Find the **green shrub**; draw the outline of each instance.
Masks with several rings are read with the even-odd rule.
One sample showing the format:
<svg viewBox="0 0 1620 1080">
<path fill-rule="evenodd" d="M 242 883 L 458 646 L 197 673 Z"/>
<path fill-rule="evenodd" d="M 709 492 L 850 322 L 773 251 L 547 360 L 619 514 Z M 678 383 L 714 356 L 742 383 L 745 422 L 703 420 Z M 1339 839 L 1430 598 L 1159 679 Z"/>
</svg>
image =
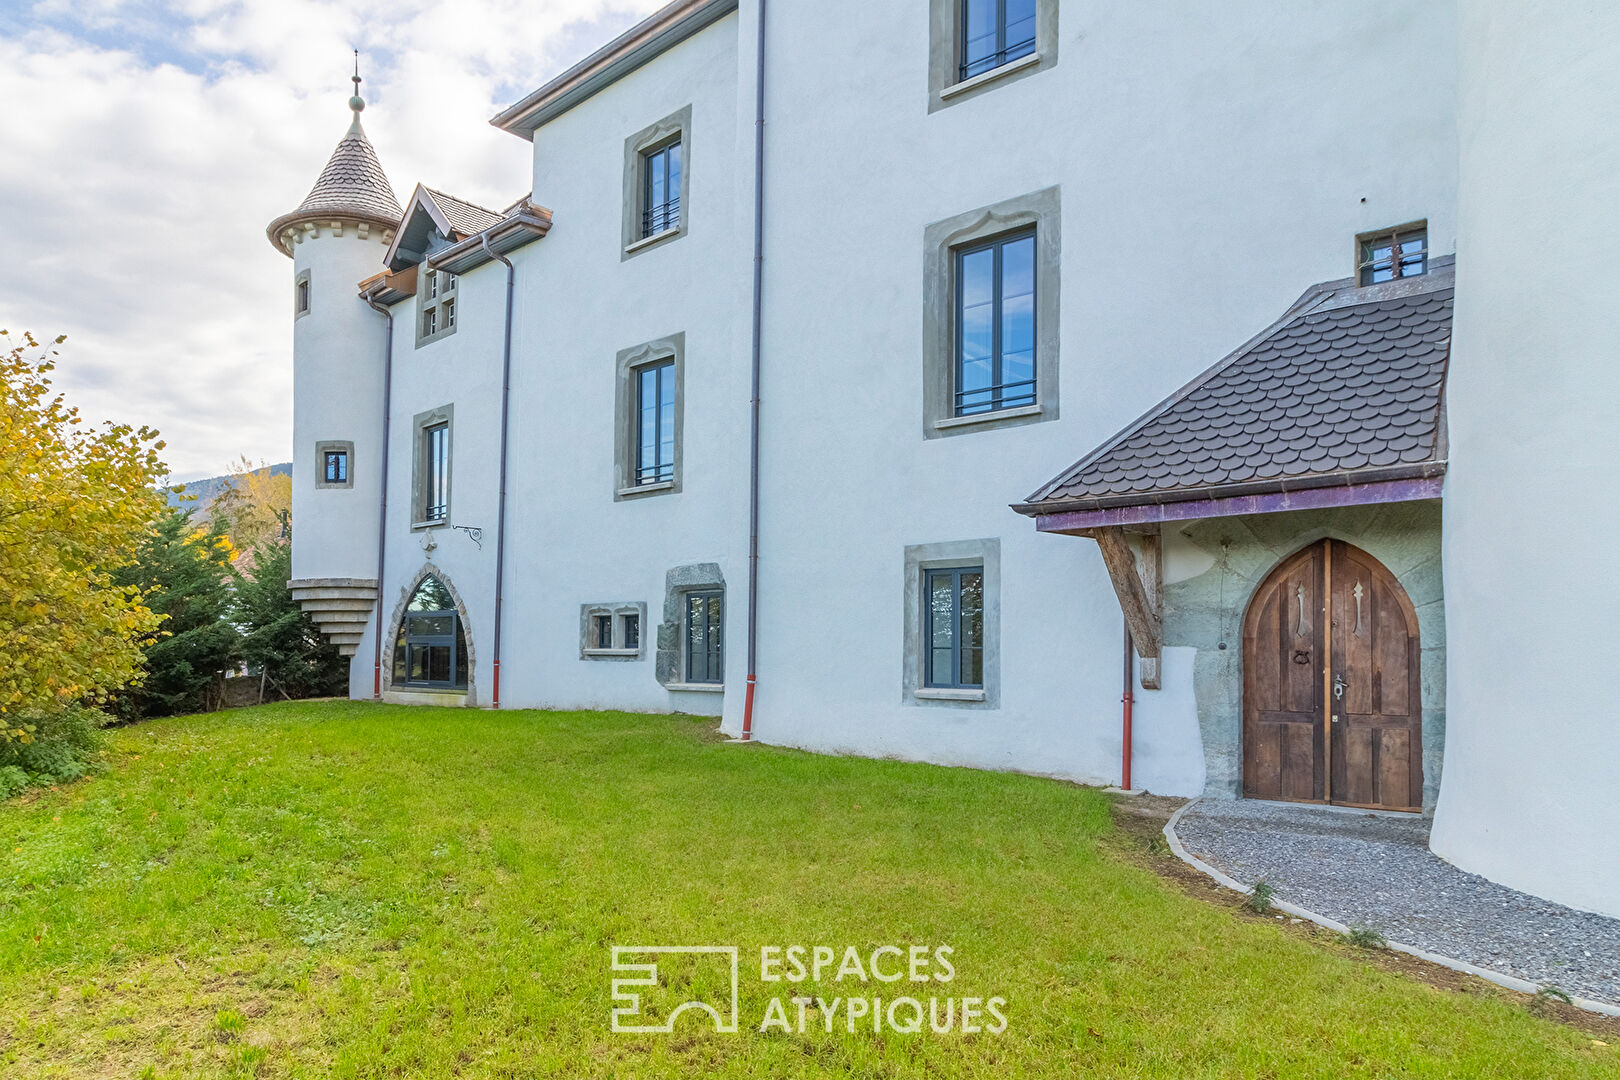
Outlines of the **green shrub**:
<svg viewBox="0 0 1620 1080">
<path fill-rule="evenodd" d="M 1253 885 L 1251 891 L 1244 902 L 1244 906 L 1253 913 L 1263 915 L 1271 912 L 1275 893 L 1274 887 L 1267 881 L 1262 879 Z"/>
<path fill-rule="evenodd" d="M 18 726 L 30 732 L 28 740 L 12 739 L 0 743 L 0 798 L 8 798 L 31 784 L 42 785 L 75 780 L 100 768 L 104 738 L 101 729 L 107 718 L 101 711 L 90 708 L 73 706 L 54 710 L 28 713 L 18 718 Z"/>
</svg>

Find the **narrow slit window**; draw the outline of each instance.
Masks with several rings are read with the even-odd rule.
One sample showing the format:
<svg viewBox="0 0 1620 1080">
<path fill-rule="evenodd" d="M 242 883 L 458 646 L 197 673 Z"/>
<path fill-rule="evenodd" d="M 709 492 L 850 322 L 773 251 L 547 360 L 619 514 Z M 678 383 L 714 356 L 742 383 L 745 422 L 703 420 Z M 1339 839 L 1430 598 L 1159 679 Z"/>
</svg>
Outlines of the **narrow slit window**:
<svg viewBox="0 0 1620 1080">
<path fill-rule="evenodd" d="M 613 649 L 613 623 L 612 616 L 607 614 L 593 616 L 594 638 L 594 648 L 601 650 Z"/>
<path fill-rule="evenodd" d="M 454 328 L 456 323 L 455 312 L 455 301 L 452 299 L 444 299 L 440 305 L 440 309 L 442 313 L 444 328 L 448 330 Z"/>
<path fill-rule="evenodd" d="M 1426 274 L 1428 266 L 1426 227 L 1421 225 L 1362 237 L 1359 242 L 1358 280 L 1360 285 L 1371 285 Z"/>
<path fill-rule="evenodd" d="M 1027 231 L 958 250 L 956 261 L 956 349 L 954 415 L 965 416 L 1037 404 L 1035 361 L 1035 233 Z"/>
<path fill-rule="evenodd" d="M 1036 52 L 1036 0 L 962 0 L 959 78 L 964 81 Z"/>
<path fill-rule="evenodd" d="M 675 423 L 675 367 L 673 359 L 636 369 L 637 395 L 636 423 L 637 450 L 635 485 L 644 485 L 672 481 L 674 476 Z"/>
<path fill-rule="evenodd" d="M 424 459 L 424 502 L 421 520 L 425 522 L 442 522 L 447 516 L 449 489 L 449 424 L 441 423 L 425 429 L 423 433 Z"/>
<path fill-rule="evenodd" d="M 675 141 L 643 155 L 643 203 L 641 237 L 646 238 L 678 227 L 680 222 L 680 195 L 682 184 L 682 143 Z"/>
<path fill-rule="evenodd" d="M 686 681 L 692 683 L 721 683 L 723 679 L 723 645 L 722 632 L 723 594 L 717 590 L 686 593 Z"/>
<path fill-rule="evenodd" d="M 422 336 L 427 337 L 436 333 L 438 329 L 438 307 L 433 307 L 424 311 L 422 317 Z"/>
<path fill-rule="evenodd" d="M 622 648 L 629 650 L 640 649 L 640 622 L 638 614 L 624 614 L 622 618 Z"/>
<path fill-rule="evenodd" d="M 935 688 L 982 689 L 984 684 L 984 627 L 983 566 L 926 570 L 923 580 L 927 651 L 924 685 Z"/>
<path fill-rule="evenodd" d="M 310 309 L 310 285 L 307 279 L 297 281 L 296 302 L 297 313 L 307 313 Z"/>
</svg>

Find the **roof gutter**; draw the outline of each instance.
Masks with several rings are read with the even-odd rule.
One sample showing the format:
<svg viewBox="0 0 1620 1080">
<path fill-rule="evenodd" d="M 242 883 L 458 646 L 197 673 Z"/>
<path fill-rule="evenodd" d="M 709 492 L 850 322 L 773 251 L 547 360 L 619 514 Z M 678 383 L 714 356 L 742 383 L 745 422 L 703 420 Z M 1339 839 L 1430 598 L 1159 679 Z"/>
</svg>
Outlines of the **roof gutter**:
<svg viewBox="0 0 1620 1080">
<path fill-rule="evenodd" d="M 493 126 L 532 141 L 534 130 L 567 111 L 739 8 L 737 0 L 675 0 L 596 52 L 489 120 Z"/>
<path fill-rule="evenodd" d="M 491 249 L 489 239 L 491 229 L 479 234 L 483 253 L 491 260 L 497 260 L 506 266 L 506 277 L 499 458 L 499 484 L 496 535 L 493 649 L 492 708 L 500 709 L 500 676 L 502 640 L 504 570 L 508 465 L 509 410 L 510 393 L 512 329 L 515 271 L 512 261 Z"/>
<path fill-rule="evenodd" d="M 759 0 L 756 71 L 755 163 L 754 192 L 751 382 L 750 416 L 749 537 L 747 619 L 747 676 L 741 740 L 751 741 L 757 674 L 757 613 L 759 589 L 760 406 L 761 394 L 764 164 L 766 0 Z"/>
<path fill-rule="evenodd" d="M 374 681 L 373 700 L 381 700 L 381 660 L 384 632 L 382 601 L 384 596 L 386 545 L 387 503 L 391 408 L 391 375 L 394 332 L 392 310 L 378 303 L 369 292 L 362 292 L 361 297 L 368 306 L 382 314 L 385 319 L 385 357 L 380 458 L 381 466 L 377 552 L 377 579 L 376 628 L 374 644 Z"/>
<path fill-rule="evenodd" d="M 501 221 L 476 234 L 440 250 L 426 260 L 428 267 L 460 274 L 491 261 L 507 262 L 499 253 L 508 252 L 547 235 L 552 224 L 552 213 L 550 209 L 529 203 Z"/>
</svg>

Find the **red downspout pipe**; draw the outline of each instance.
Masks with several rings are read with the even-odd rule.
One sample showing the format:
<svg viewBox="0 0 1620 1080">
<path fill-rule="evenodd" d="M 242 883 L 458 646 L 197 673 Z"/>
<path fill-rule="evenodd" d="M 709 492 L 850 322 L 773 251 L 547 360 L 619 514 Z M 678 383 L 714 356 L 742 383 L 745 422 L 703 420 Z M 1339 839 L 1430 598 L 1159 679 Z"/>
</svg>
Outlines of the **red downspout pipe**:
<svg viewBox="0 0 1620 1080">
<path fill-rule="evenodd" d="M 503 611 L 504 560 L 507 492 L 509 411 L 514 280 L 515 273 L 512 261 L 490 249 L 487 231 L 480 236 L 485 255 L 504 264 L 506 268 L 505 316 L 500 433 L 499 486 L 496 532 L 494 622 L 492 649 L 493 655 L 492 708 L 500 709 L 500 677 Z"/>
<path fill-rule="evenodd" d="M 1132 726 L 1134 667 L 1133 644 L 1128 622 L 1125 626 L 1123 656 L 1123 693 L 1121 789 L 1131 791 L 1132 771 L 1132 749 L 1133 737 Z"/>
<path fill-rule="evenodd" d="M 765 56 L 766 0 L 759 0 L 756 75 L 753 292 L 750 420 L 750 461 L 747 644 L 747 678 L 741 739 L 748 742 L 752 738 L 756 679 L 759 540 L 761 354 L 762 350 L 762 320 L 764 149 Z"/>
<path fill-rule="evenodd" d="M 373 700 L 380 700 L 381 674 L 381 659 L 384 629 L 383 597 L 386 545 L 386 522 L 391 404 L 391 380 L 393 333 L 393 319 L 391 309 L 377 303 L 372 297 L 362 294 L 363 301 L 385 317 L 385 358 L 381 447 L 379 453 L 381 465 L 379 519 L 377 554 L 377 586 Z"/>
</svg>

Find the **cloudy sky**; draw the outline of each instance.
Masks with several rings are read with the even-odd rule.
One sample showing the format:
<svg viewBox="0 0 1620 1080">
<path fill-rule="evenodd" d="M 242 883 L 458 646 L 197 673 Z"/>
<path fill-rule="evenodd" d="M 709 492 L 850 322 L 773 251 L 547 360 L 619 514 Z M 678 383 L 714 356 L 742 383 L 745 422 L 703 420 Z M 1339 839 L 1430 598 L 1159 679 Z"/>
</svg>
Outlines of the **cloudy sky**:
<svg viewBox="0 0 1620 1080">
<path fill-rule="evenodd" d="M 157 426 L 168 440 L 168 460 L 178 480 L 216 474 L 244 453 L 256 461 L 291 459 L 290 262 L 265 240 L 264 225 L 300 202 L 348 124 L 352 48 L 360 48 L 366 128 L 402 201 L 417 180 L 498 209 L 528 190 L 529 144 L 488 126 L 487 118 L 660 6 L 657 0 L 0 0 L 0 328 L 68 337 L 57 380 L 88 416 Z"/>
</svg>

